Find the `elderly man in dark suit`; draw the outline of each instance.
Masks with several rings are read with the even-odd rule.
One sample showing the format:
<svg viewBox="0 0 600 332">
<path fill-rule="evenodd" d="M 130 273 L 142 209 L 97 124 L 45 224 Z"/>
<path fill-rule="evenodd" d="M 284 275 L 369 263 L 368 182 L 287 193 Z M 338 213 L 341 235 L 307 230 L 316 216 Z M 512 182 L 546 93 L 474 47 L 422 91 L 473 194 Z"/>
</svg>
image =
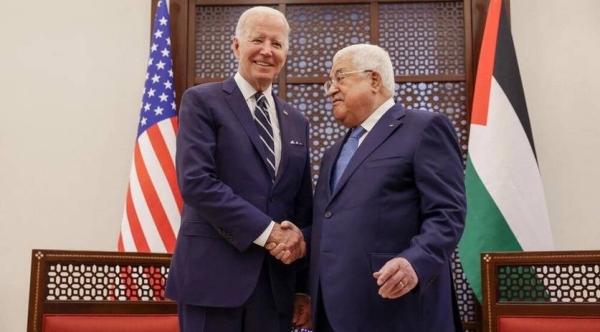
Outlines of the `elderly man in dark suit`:
<svg viewBox="0 0 600 332">
<path fill-rule="evenodd" d="M 181 331 L 230 332 L 252 331 L 290 332 L 295 292 L 299 290 L 296 275 L 303 264 L 291 263 L 305 255 L 306 245 L 301 230 L 310 227 L 312 208 L 312 195 L 309 152 L 309 125 L 304 115 L 277 97 L 272 90 L 272 82 L 285 63 L 288 47 L 289 24 L 281 12 L 267 7 L 254 7 L 241 14 L 233 41 L 233 51 L 239 62 L 237 74 L 223 82 L 199 85 L 186 91 L 182 99 L 176 158 L 178 181 L 184 202 L 181 225 L 166 287 L 166 296 L 178 302 Z M 283 245 L 285 250 L 275 258 L 265 249 L 265 245 Z"/>
<path fill-rule="evenodd" d="M 324 86 L 332 103 L 334 117 L 350 129 L 345 138 L 325 152 L 315 193 L 310 262 L 310 285 L 316 332 L 411 331 L 443 332 L 455 330 L 453 308 L 450 257 L 462 234 L 466 208 L 462 158 L 454 127 L 446 117 L 437 113 L 405 109 L 393 100 L 394 74 L 389 55 L 380 47 L 372 45 L 353 45 L 341 50 L 334 56 L 330 79 Z"/>
</svg>

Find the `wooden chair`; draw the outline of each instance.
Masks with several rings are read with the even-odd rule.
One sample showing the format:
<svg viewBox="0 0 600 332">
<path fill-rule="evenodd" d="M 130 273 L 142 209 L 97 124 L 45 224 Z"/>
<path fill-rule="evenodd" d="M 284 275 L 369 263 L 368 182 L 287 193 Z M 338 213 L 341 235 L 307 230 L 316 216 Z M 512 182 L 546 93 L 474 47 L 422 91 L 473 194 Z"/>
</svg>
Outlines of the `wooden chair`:
<svg viewBox="0 0 600 332">
<path fill-rule="evenodd" d="M 32 255 L 28 324 L 27 332 L 97 332 L 101 331 L 122 332 L 179 332 L 176 304 L 163 296 L 171 258 L 169 254 L 85 251 L 66 251 L 34 249 Z"/>
<path fill-rule="evenodd" d="M 483 330 L 494 332 L 572 332 L 600 332 L 600 251 L 552 251 L 550 252 L 502 252 L 481 254 L 483 306 Z"/>
</svg>

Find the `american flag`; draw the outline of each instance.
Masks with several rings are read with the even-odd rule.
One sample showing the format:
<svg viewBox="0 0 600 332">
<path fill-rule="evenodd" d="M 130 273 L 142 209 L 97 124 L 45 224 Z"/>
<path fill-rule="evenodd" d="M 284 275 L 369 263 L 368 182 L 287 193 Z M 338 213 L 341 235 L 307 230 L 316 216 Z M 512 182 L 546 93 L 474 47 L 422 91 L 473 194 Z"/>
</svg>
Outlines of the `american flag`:
<svg viewBox="0 0 600 332">
<path fill-rule="evenodd" d="M 146 77 L 134 154 L 121 229 L 118 244 L 118 251 L 151 252 L 173 252 L 180 221 L 182 202 L 177 184 L 174 162 L 175 150 L 175 140 L 177 129 L 177 118 L 171 52 L 170 29 L 167 1 L 161 0 L 157 5 Z"/>
</svg>

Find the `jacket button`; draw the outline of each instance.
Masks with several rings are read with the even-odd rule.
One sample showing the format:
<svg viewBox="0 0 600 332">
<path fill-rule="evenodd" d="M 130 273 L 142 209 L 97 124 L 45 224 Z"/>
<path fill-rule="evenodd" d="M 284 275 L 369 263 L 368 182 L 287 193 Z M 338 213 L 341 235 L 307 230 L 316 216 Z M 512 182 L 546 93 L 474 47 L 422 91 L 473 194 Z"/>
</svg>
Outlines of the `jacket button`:
<svg viewBox="0 0 600 332">
<path fill-rule="evenodd" d="M 274 197 L 270 197 L 270 200 L 268 201 L 273 202 L 275 201 L 275 198 Z"/>
<path fill-rule="evenodd" d="M 332 216 L 332 212 L 331 211 L 327 211 L 325 214 L 325 218 L 330 218 Z"/>
</svg>

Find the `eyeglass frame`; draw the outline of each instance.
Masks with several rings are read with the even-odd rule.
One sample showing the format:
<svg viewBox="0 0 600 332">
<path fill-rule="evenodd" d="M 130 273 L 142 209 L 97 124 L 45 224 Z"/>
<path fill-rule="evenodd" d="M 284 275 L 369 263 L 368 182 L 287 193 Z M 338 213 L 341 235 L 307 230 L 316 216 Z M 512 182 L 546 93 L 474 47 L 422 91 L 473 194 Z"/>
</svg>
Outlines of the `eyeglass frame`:
<svg viewBox="0 0 600 332">
<path fill-rule="evenodd" d="M 325 82 L 323 86 L 326 93 L 327 95 L 330 88 L 335 86 L 336 87 L 340 85 L 345 77 L 353 74 L 364 73 L 371 73 L 375 70 L 368 69 L 366 70 L 360 70 L 356 71 L 342 72 L 336 73 L 336 78 L 331 79 L 331 78 Z"/>
</svg>

